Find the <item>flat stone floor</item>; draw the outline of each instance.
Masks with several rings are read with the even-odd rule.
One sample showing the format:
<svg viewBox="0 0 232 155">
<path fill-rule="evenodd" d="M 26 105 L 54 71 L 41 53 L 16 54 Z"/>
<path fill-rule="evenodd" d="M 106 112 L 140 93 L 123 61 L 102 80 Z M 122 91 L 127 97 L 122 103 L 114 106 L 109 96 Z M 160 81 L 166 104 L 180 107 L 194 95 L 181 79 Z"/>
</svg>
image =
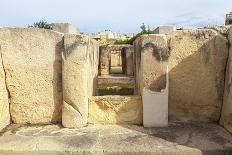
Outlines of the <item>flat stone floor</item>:
<svg viewBox="0 0 232 155">
<path fill-rule="evenodd" d="M 90 125 L 87 127 L 79 129 L 65 129 L 57 125 L 35 126 L 28 126 L 12 125 L 7 128 L 4 132 L 0 133 L 0 155 L 78 155 L 80 154 L 87 155 L 91 154 L 96 155 L 100 154 L 134 155 L 140 154 L 141 155 L 232 155 L 232 135 L 218 125 L 212 124 L 186 123 L 181 123 L 173 122 L 166 128 L 144 128 L 140 126 L 122 125 Z"/>
</svg>

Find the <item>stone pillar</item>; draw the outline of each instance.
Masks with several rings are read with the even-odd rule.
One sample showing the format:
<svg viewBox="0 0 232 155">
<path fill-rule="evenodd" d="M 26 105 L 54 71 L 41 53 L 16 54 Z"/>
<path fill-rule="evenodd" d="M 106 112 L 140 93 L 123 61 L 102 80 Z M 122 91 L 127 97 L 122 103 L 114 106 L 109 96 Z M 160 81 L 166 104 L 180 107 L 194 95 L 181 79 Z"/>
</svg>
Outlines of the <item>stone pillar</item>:
<svg viewBox="0 0 232 155">
<path fill-rule="evenodd" d="M 89 41 L 88 37 L 84 36 L 76 35 L 64 35 L 64 43 L 63 66 L 62 70 L 63 78 L 63 100 L 62 119 L 62 123 L 64 127 L 73 128 L 83 127 L 87 124 L 88 110 L 88 97 L 87 84 L 88 66 L 87 62 L 88 58 L 87 51 L 87 44 Z"/>
<path fill-rule="evenodd" d="M 100 65 L 99 70 L 100 75 L 109 75 L 110 73 L 110 60 L 109 62 L 110 58 L 110 53 L 107 49 L 107 46 L 101 46 L 100 49 L 100 63 L 99 61 Z"/>
<path fill-rule="evenodd" d="M 125 53 L 126 61 L 125 72 L 127 76 L 133 76 L 134 74 L 134 49 L 132 45 L 131 47 L 127 47 L 124 49 Z"/>
<path fill-rule="evenodd" d="M 136 49 L 136 54 L 138 57 L 136 62 L 137 66 L 136 72 L 138 73 L 136 80 L 137 85 L 138 93 L 142 95 L 143 103 L 143 123 L 145 127 L 149 127 L 166 126 L 168 125 L 168 79 L 166 75 L 169 74 L 166 72 L 167 68 L 167 61 L 169 56 L 168 51 L 167 40 L 165 35 L 143 35 L 137 39 L 135 43 Z"/>
</svg>

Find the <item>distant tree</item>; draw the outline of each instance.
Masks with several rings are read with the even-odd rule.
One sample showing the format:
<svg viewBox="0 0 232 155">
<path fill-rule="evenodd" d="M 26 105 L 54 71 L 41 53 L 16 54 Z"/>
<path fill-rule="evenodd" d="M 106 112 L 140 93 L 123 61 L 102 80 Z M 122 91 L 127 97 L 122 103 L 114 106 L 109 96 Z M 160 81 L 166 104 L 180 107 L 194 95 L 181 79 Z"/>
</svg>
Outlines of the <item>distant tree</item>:
<svg viewBox="0 0 232 155">
<path fill-rule="evenodd" d="M 34 25 L 30 25 L 27 27 L 32 28 L 39 28 L 48 29 L 52 29 L 52 24 L 50 24 L 42 20 L 40 20 L 40 21 L 33 24 Z"/>
<path fill-rule="evenodd" d="M 114 44 L 131 44 L 132 45 L 135 40 L 140 36 L 144 34 L 152 34 L 153 33 L 148 24 L 147 28 L 146 26 L 143 22 L 142 25 L 140 27 L 141 31 L 133 37 L 129 39 L 123 40 L 116 40 Z"/>
<path fill-rule="evenodd" d="M 140 25 L 141 32 L 139 33 L 146 33 L 147 31 L 147 29 L 144 23 L 142 23 L 141 27 Z"/>
</svg>

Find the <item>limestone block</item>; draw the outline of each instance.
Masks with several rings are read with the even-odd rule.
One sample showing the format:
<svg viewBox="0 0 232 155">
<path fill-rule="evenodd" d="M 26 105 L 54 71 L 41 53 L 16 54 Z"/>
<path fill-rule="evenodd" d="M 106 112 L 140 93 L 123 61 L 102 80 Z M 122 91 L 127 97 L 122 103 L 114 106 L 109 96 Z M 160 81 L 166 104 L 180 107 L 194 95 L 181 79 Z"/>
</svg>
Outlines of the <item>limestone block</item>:
<svg viewBox="0 0 232 155">
<path fill-rule="evenodd" d="M 232 133 L 232 94 L 231 90 L 232 88 L 231 84 L 232 80 L 232 47 L 230 47 L 229 51 L 229 55 L 227 63 L 225 82 L 224 96 L 223 101 L 222 113 L 221 115 L 220 124 L 222 125 L 228 130 Z M 228 32 L 228 39 L 231 45 L 232 43 L 232 28 L 230 28 Z"/>
<path fill-rule="evenodd" d="M 100 62 L 99 71 L 100 75 L 109 75 L 110 71 L 110 60 L 109 62 L 110 58 L 110 53 L 107 49 L 107 46 L 101 46 L 100 49 Z"/>
<path fill-rule="evenodd" d="M 126 63 L 125 68 L 125 74 L 129 76 L 133 76 L 134 74 L 134 68 L 135 70 L 134 66 L 135 68 L 134 63 L 134 50 L 133 45 L 132 47 L 128 47 L 124 48 L 123 52 L 125 52 Z"/>
<path fill-rule="evenodd" d="M 0 41 L 2 57 L 6 75 L 6 82 L 10 97 L 10 111 L 13 123 L 28 123 L 35 124 L 42 123 L 61 122 L 62 89 L 61 70 L 61 55 L 63 43 L 63 35 L 49 30 L 41 29 L 9 29 L 5 28 L 0 30 Z"/>
<path fill-rule="evenodd" d="M 170 34 L 176 30 L 176 27 L 174 26 L 161 26 L 157 27 L 154 31 L 154 34 Z"/>
<path fill-rule="evenodd" d="M 176 31 L 168 36 L 169 40 L 170 55 L 169 62 L 169 77 L 170 81 L 169 96 L 169 115 L 171 119 L 175 119 L 185 121 L 191 120 L 200 121 L 212 121 L 214 122 L 219 120 L 223 97 L 224 85 L 224 74 L 227 60 L 228 56 L 228 41 L 218 33 L 212 30 L 204 29 L 197 30 L 190 30 Z"/>
<path fill-rule="evenodd" d="M 73 25 L 69 23 L 54 23 L 52 24 L 52 28 L 55 32 L 56 31 L 66 34 L 80 34 L 80 32 L 78 28 L 77 28 Z"/>
<path fill-rule="evenodd" d="M 94 96 L 89 99 L 89 114 L 88 121 L 89 123 L 98 124 L 142 124 L 142 100 L 140 96 Z"/>
<path fill-rule="evenodd" d="M 62 119 L 62 123 L 64 127 L 73 128 L 83 127 L 87 124 L 88 110 L 88 97 L 94 95 L 94 90 L 95 82 L 97 82 L 96 77 L 98 73 L 97 71 L 98 61 L 98 52 L 97 48 L 98 48 L 96 41 L 93 40 L 86 36 L 82 35 L 65 35 L 64 40 L 63 69 L 62 67 L 63 72 L 62 77 L 63 75 L 63 102 Z"/>
<path fill-rule="evenodd" d="M 6 88 L 5 75 L 4 68 L 2 63 L 1 50 L 1 45 L 0 48 L 0 131 L 8 125 L 10 124 L 10 117 L 9 106 L 8 93 Z"/>
<path fill-rule="evenodd" d="M 166 75 L 166 88 L 160 91 L 161 92 L 156 92 L 146 88 L 146 87 L 143 88 L 143 92 L 142 96 L 143 100 L 143 123 L 144 127 L 163 127 L 168 126 L 168 105 L 169 87 L 168 68 L 167 66 Z"/>
<path fill-rule="evenodd" d="M 168 86 L 164 91 L 160 92 L 155 92 L 148 89 L 147 88 L 143 88 L 143 126 L 146 127 L 164 127 L 168 126 Z"/>
<path fill-rule="evenodd" d="M 166 79 L 165 77 L 167 61 L 169 56 L 167 42 L 165 35 L 142 35 L 142 36 L 135 40 L 135 48 L 136 70 L 136 88 L 137 94 L 142 94 L 143 88 L 146 88 L 145 87 L 150 90 L 156 92 L 160 92 L 161 90 L 166 88 Z"/>
<path fill-rule="evenodd" d="M 167 40 L 165 35 L 145 35 L 138 38 L 136 42 L 138 46 L 136 52 L 140 54 L 140 58 L 139 65 L 139 78 L 136 83 L 138 84 L 141 92 L 143 103 L 143 125 L 146 127 L 153 127 L 168 126 L 168 85 L 166 84 L 168 79 L 165 78 L 166 73 L 168 54 Z"/>
</svg>

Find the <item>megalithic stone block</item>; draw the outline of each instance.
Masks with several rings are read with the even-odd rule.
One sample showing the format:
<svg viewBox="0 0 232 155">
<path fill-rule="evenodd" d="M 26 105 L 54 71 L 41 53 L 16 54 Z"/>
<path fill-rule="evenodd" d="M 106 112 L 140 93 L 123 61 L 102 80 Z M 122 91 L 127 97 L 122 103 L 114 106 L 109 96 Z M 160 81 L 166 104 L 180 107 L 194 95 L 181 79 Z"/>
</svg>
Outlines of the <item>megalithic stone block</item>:
<svg viewBox="0 0 232 155">
<path fill-rule="evenodd" d="M 110 73 L 110 61 L 109 63 L 110 59 L 110 52 L 107 47 L 108 46 L 101 46 L 100 49 L 100 58 L 99 71 L 100 75 L 109 75 Z"/>
<path fill-rule="evenodd" d="M 168 126 L 168 82 L 166 70 L 167 68 L 167 62 L 169 55 L 166 36 L 164 35 L 144 35 L 140 37 L 135 41 L 136 59 L 136 83 L 137 93 L 142 95 L 143 105 L 143 123 L 145 127 L 149 127 Z"/>
<path fill-rule="evenodd" d="M 89 41 L 89 37 L 78 35 L 64 35 L 64 45 L 63 66 L 62 70 L 63 74 L 63 98 L 62 119 L 62 123 L 64 127 L 73 128 L 83 127 L 87 124 L 88 110 L 88 105 L 87 82 L 88 67 L 87 60 L 87 45 Z"/>
<path fill-rule="evenodd" d="M 168 72 L 168 68 L 167 66 L 166 79 L 166 88 L 160 92 L 155 92 L 145 87 L 144 89 L 143 87 L 143 123 L 144 127 L 163 127 L 168 126 L 168 97 L 169 89 Z"/>
</svg>

